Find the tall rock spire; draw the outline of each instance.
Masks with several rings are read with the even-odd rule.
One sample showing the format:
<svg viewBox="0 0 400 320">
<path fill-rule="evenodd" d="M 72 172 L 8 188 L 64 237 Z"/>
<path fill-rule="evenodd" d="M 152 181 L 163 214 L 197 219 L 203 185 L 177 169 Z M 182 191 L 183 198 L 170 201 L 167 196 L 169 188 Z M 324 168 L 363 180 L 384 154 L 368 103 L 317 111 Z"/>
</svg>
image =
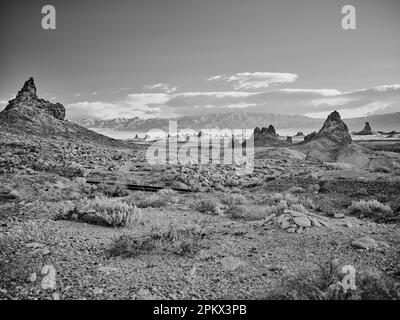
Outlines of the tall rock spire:
<svg viewBox="0 0 400 320">
<path fill-rule="evenodd" d="M 37 95 L 36 88 L 34 81 L 34 80 L 31 76 L 24 84 L 23 88 L 19 91 L 16 97 L 17 100 L 21 101 L 28 100 L 37 99 Z"/>
</svg>

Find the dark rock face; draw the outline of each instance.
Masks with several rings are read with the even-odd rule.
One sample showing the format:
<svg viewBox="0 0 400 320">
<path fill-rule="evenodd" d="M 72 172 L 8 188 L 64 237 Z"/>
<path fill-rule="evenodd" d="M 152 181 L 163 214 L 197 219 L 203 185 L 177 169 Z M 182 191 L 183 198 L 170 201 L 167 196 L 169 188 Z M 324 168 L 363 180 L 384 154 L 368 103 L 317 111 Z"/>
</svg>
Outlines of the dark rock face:
<svg viewBox="0 0 400 320">
<path fill-rule="evenodd" d="M 15 99 L 11 100 L 5 109 L 5 110 L 9 110 L 22 107 L 23 106 L 37 108 L 45 110 L 45 112 L 56 118 L 56 119 L 63 120 L 65 119 L 65 110 L 64 106 L 58 103 L 54 104 L 42 99 L 39 99 L 37 96 L 36 87 L 34 83 L 34 79 L 30 77 L 30 79 L 26 81 L 22 89 L 18 93 Z"/>
<path fill-rule="evenodd" d="M 273 125 L 269 125 L 268 127 L 264 127 L 260 128 L 256 127 L 253 134 L 254 138 L 254 145 L 257 146 L 282 146 L 287 145 L 291 143 L 290 141 L 286 140 L 279 139 L 279 135 L 277 134 L 275 129 Z"/>
<path fill-rule="evenodd" d="M 328 117 L 323 126 L 318 133 L 314 132 L 304 138 L 305 143 L 310 141 L 323 138 L 328 139 L 340 146 L 351 144 L 352 140 L 347 126 L 342 120 L 339 113 L 337 111 L 333 111 Z"/>
<path fill-rule="evenodd" d="M 365 125 L 364 129 L 362 131 L 354 133 L 354 135 L 373 135 L 372 129 L 371 128 L 369 122 L 366 122 Z"/>
</svg>

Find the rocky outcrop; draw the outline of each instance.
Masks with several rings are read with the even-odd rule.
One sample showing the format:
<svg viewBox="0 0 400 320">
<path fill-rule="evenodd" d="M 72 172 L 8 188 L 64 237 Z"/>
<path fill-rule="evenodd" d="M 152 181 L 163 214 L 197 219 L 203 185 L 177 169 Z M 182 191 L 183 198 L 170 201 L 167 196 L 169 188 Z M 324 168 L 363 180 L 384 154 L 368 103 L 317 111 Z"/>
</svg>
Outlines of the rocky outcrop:
<svg viewBox="0 0 400 320">
<path fill-rule="evenodd" d="M 10 101 L 4 110 L 0 112 L 0 131 L 3 132 L 21 135 L 29 135 L 52 139 L 57 138 L 70 139 L 76 141 L 94 143 L 111 146 L 127 146 L 124 142 L 112 139 L 65 120 L 66 112 L 64 106 L 58 103 L 54 103 L 38 98 L 34 79 L 30 78 L 25 83 L 14 99 Z"/>
<path fill-rule="evenodd" d="M 37 92 L 33 77 L 26 81 L 22 89 L 18 93 L 15 99 L 11 100 L 5 109 L 5 110 L 9 110 L 23 106 L 36 108 L 43 109 L 47 113 L 56 118 L 60 120 L 65 120 L 65 110 L 64 106 L 58 103 L 54 104 L 42 99 L 37 98 Z"/>
<path fill-rule="evenodd" d="M 353 143 L 347 126 L 342 120 L 339 113 L 335 111 L 330 114 L 322 127 L 319 132 L 314 132 L 306 136 L 304 139 L 305 142 L 310 142 L 316 140 L 330 140 L 330 142 L 338 146 L 343 146 Z"/>
<path fill-rule="evenodd" d="M 265 146 L 283 146 L 291 144 L 292 143 L 285 139 L 280 139 L 279 135 L 277 134 L 275 129 L 273 125 L 269 125 L 268 127 L 261 127 L 263 128 L 256 127 L 253 134 L 254 140 L 254 146 L 258 147 Z"/>
<path fill-rule="evenodd" d="M 373 135 L 372 129 L 371 128 L 369 122 L 366 122 L 363 130 L 362 131 L 353 133 L 355 135 Z"/>
</svg>

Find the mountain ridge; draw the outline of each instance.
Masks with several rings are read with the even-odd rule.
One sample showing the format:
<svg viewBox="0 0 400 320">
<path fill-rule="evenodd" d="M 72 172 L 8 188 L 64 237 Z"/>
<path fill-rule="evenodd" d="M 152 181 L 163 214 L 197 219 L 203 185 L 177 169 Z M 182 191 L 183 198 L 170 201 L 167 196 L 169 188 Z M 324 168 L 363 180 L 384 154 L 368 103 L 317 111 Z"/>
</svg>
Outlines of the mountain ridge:
<svg viewBox="0 0 400 320">
<path fill-rule="evenodd" d="M 145 132 L 154 129 L 168 130 L 168 120 L 174 120 L 178 122 L 178 129 L 191 129 L 195 130 L 208 129 L 247 129 L 265 126 L 271 124 L 278 130 L 285 129 L 309 129 L 310 131 L 319 130 L 325 119 L 318 119 L 300 115 L 287 115 L 267 113 L 256 113 L 240 112 L 238 113 L 231 113 L 211 114 L 199 116 L 186 116 L 167 119 L 163 118 L 154 118 L 145 120 L 137 117 L 133 118 L 122 118 L 107 120 L 83 120 L 74 121 L 78 124 L 87 128 L 98 129 L 107 129 L 119 131 L 130 131 Z M 365 122 L 369 122 L 378 131 L 400 131 L 400 112 L 353 118 L 343 119 L 351 131 L 358 131 L 364 127 Z"/>
</svg>

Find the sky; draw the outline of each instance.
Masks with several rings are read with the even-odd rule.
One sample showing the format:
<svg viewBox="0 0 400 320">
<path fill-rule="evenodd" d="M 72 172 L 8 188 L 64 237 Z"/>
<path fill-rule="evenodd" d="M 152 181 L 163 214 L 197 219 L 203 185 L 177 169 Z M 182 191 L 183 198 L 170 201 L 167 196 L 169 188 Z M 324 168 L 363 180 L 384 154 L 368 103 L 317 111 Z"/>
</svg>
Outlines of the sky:
<svg viewBox="0 0 400 320">
<path fill-rule="evenodd" d="M 95 119 L 168 117 L 238 111 L 298 114 L 322 118 L 336 108 L 345 118 L 400 111 L 400 0 L 142 0 L 68 0 L 14 0 L 0 3 L 0 111 L 30 77 L 34 76 L 39 97 L 65 105 L 68 119 Z M 52 4 L 56 9 L 56 30 L 42 30 L 42 6 Z M 356 30 L 342 29 L 342 6 L 351 4 L 356 8 Z"/>
</svg>

